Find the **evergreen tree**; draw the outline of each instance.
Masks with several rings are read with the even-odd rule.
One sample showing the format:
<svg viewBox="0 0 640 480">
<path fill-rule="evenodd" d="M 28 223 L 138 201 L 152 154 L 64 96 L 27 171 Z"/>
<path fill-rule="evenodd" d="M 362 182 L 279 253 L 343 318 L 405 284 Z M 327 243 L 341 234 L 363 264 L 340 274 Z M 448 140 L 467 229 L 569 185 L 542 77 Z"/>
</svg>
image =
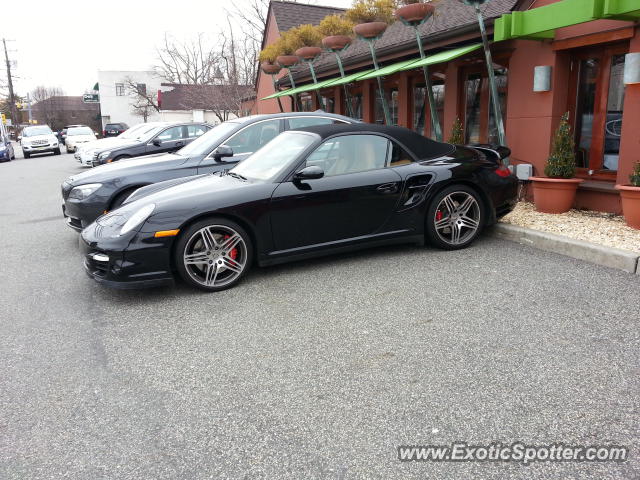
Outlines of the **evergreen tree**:
<svg viewBox="0 0 640 480">
<path fill-rule="evenodd" d="M 455 144 L 464 144 L 463 129 L 460 119 L 457 116 L 452 126 L 451 134 L 448 143 Z"/>
<path fill-rule="evenodd" d="M 640 187 L 640 161 L 635 164 L 635 165 L 633 173 L 631 174 L 629 178 L 630 178 L 631 185 L 636 187 Z"/>
<path fill-rule="evenodd" d="M 569 114 L 567 111 L 563 116 L 554 137 L 553 148 L 544 170 L 546 176 L 554 178 L 574 178 L 576 169 L 575 158 L 574 142 L 571 132 L 571 128 L 568 121 Z"/>
</svg>

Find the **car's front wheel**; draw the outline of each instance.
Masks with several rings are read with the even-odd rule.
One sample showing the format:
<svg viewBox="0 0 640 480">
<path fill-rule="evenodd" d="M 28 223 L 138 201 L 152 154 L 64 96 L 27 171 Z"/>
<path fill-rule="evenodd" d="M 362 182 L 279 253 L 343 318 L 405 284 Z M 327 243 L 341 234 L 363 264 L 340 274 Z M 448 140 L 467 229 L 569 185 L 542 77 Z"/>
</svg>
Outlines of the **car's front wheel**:
<svg viewBox="0 0 640 480">
<path fill-rule="evenodd" d="M 210 218 L 193 224 L 181 233 L 176 245 L 175 259 L 178 272 L 184 281 L 193 286 L 208 291 L 218 291 L 233 287 L 242 279 L 251 266 L 253 255 L 252 243 L 250 237 L 242 227 L 234 222 L 223 218 Z"/>
<path fill-rule="evenodd" d="M 61 152 L 60 148 L 58 148 L 54 150 L 54 155 L 60 155 L 61 153 Z"/>
<path fill-rule="evenodd" d="M 27 152 L 23 150 L 23 155 L 25 159 L 31 158 L 30 157 L 30 153 Z"/>
<path fill-rule="evenodd" d="M 484 220 L 482 199 L 474 189 L 464 185 L 453 185 L 438 193 L 429 206 L 426 219 L 426 233 L 431 244 L 439 248 L 451 250 L 464 248 L 470 245 L 477 237 L 481 231 Z"/>
</svg>

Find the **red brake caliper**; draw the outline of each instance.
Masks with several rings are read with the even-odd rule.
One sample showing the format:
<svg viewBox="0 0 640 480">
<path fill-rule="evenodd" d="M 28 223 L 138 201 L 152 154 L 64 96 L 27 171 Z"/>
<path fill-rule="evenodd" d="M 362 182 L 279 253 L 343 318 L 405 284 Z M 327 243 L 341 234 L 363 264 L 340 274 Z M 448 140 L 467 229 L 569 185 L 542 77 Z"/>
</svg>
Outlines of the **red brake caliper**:
<svg viewBox="0 0 640 480">
<path fill-rule="evenodd" d="M 435 217 L 436 221 L 440 221 L 443 217 L 443 212 L 441 210 L 437 210 Z"/>
<path fill-rule="evenodd" d="M 233 248 L 230 252 L 229 256 L 234 260 L 236 260 L 238 251 L 237 252 L 237 248 Z M 224 238 L 225 240 L 231 237 L 229 236 L 231 235 L 226 235 Z"/>
</svg>

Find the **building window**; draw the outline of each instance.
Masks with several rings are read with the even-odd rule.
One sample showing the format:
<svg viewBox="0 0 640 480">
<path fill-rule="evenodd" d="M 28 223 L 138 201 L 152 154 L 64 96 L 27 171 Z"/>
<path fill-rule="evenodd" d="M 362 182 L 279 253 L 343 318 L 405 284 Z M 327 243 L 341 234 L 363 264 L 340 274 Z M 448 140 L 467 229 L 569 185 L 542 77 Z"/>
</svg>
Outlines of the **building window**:
<svg viewBox="0 0 640 480">
<path fill-rule="evenodd" d="M 486 70 L 481 67 L 477 67 L 467 72 L 463 86 L 464 100 L 464 108 L 463 117 L 466 143 L 498 143 L 498 135 L 497 128 L 490 99 L 489 84 Z M 506 114 L 506 104 L 508 81 L 508 69 L 504 67 L 499 67 L 494 70 L 503 122 Z"/>
<path fill-rule="evenodd" d="M 299 99 L 301 107 L 301 111 L 305 112 L 309 112 L 313 110 L 313 99 L 311 94 L 307 93 L 302 93 L 304 94 L 300 94 Z"/>
<path fill-rule="evenodd" d="M 392 125 L 398 125 L 398 88 L 389 89 L 384 91 L 386 96 Z M 378 90 L 376 90 L 375 112 L 375 123 L 380 124 L 385 124 L 384 112 L 382 102 Z"/>
<path fill-rule="evenodd" d="M 606 174 L 618 170 L 625 90 L 623 79 L 626 46 L 614 46 L 580 53 L 574 57 L 574 70 L 572 74 L 571 84 L 575 94 L 570 93 L 569 108 L 574 127 L 577 166 L 598 173 Z"/>
<path fill-rule="evenodd" d="M 414 95 L 413 110 L 413 128 L 415 132 L 425 136 L 425 125 L 430 125 L 430 137 L 435 139 L 435 132 L 430 117 L 428 99 L 426 96 L 426 89 L 424 85 L 416 85 L 413 90 Z M 444 118 L 444 108 L 445 86 L 442 80 L 437 80 L 432 84 L 435 103 L 441 128 L 443 128 Z"/>
<path fill-rule="evenodd" d="M 125 95 L 124 84 L 122 83 L 116 83 L 115 86 L 115 92 L 116 96 L 123 96 Z"/>
<path fill-rule="evenodd" d="M 335 113 L 335 101 L 333 96 L 322 96 L 322 105 L 324 106 L 324 110 L 328 113 Z"/>
<path fill-rule="evenodd" d="M 359 120 L 363 120 L 362 99 L 362 93 L 358 93 L 354 94 L 350 94 L 349 99 L 351 103 L 351 112 L 354 119 Z M 345 111 L 348 115 L 349 110 L 345 108 Z M 346 102 L 345 105 L 346 108 Z"/>
<path fill-rule="evenodd" d="M 136 86 L 136 90 L 139 95 L 146 95 L 146 84 L 144 83 L 137 83 Z"/>
</svg>

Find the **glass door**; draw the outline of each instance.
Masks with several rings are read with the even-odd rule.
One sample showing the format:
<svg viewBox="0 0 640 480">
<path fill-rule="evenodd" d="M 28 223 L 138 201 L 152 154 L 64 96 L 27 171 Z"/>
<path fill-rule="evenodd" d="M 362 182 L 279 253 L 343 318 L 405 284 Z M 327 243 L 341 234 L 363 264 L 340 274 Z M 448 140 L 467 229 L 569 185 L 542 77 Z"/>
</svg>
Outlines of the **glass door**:
<svg viewBox="0 0 640 480">
<path fill-rule="evenodd" d="M 618 166 L 625 87 L 623 80 L 626 46 L 614 46 L 592 50 L 574 52 L 572 60 L 571 90 L 569 97 L 569 109 L 574 130 L 576 149 L 576 162 L 580 173 L 594 178 L 614 179 Z"/>
</svg>

